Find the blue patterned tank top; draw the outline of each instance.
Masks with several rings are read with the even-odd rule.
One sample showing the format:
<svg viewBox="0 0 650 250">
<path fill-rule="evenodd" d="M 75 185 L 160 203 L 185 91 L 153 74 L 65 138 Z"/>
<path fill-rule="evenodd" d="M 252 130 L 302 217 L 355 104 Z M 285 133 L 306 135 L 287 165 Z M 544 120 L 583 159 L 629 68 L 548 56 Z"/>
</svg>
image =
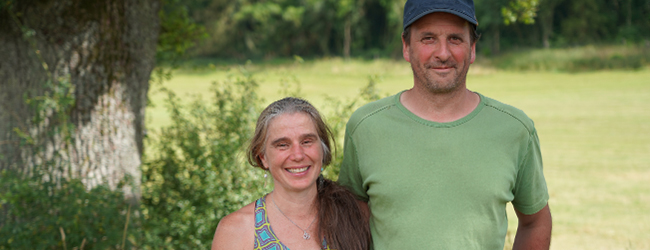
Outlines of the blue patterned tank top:
<svg viewBox="0 0 650 250">
<path fill-rule="evenodd" d="M 266 208 L 266 201 L 267 194 L 259 199 L 255 203 L 255 235 L 254 250 L 289 250 L 289 248 L 282 244 L 276 236 L 272 229 L 268 219 Z M 324 250 L 331 250 L 327 244 L 325 239 L 323 239 L 321 249 Z"/>
</svg>

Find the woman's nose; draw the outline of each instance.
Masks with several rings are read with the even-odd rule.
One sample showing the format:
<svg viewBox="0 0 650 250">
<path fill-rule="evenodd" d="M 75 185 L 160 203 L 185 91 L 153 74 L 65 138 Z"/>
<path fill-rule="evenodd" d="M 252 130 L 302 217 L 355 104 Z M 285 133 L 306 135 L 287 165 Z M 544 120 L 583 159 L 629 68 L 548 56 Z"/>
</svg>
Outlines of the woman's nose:
<svg viewBox="0 0 650 250">
<path fill-rule="evenodd" d="M 291 157 L 292 160 L 297 161 L 301 161 L 304 157 L 304 150 L 303 148 L 299 146 L 296 146 L 292 148 Z"/>
</svg>

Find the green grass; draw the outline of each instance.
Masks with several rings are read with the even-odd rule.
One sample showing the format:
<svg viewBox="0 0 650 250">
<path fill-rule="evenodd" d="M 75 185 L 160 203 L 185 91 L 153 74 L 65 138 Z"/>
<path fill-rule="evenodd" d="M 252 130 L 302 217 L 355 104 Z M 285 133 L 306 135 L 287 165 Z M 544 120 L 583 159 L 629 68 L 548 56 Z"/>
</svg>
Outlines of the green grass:
<svg viewBox="0 0 650 250">
<path fill-rule="evenodd" d="M 367 84 L 371 76 L 378 78 L 377 87 L 386 95 L 394 93 L 404 88 L 413 80 L 408 80 L 411 73 L 410 68 L 406 62 L 398 62 L 389 60 L 357 61 L 347 62 L 341 59 L 329 59 L 325 60 L 311 61 L 280 64 L 252 64 L 241 66 L 204 66 L 197 69 L 184 69 L 174 72 L 173 77 L 170 81 L 163 83 L 164 87 L 174 90 L 181 97 L 191 98 L 196 95 L 203 95 L 208 101 L 212 81 L 223 81 L 227 76 L 237 75 L 240 68 L 253 73 L 260 86 L 260 96 L 265 99 L 265 105 L 285 96 L 280 91 L 284 84 L 290 86 L 290 89 L 300 88 L 302 94 L 319 109 L 328 110 L 324 105 L 327 96 L 343 99 L 351 98 L 358 94 L 360 89 Z M 147 109 L 147 124 L 150 129 L 156 129 L 170 122 L 163 105 L 165 96 L 158 90 L 161 84 L 153 83 L 149 96 L 155 107 Z M 404 82 L 405 78 L 408 82 Z"/>
<path fill-rule="evenodd" d="M 554 218 L 553 249 L 650 249 L 650 239 L 646 236 L 650 229 L 650 150 L 650 81 L 650 70 L 634 72 L 618 71 L 572 74 L 544 73 L 516 73 L 502 72 L 469 78 L 470 88 L 521 108 L 535 121 L 540 137 L 550 195 L 550 204 Z M 511 229 L 516 225 L 515 220 L 510 220 Z M 516 218 L 513 213 L 509 213 L 509 218 Z"/>
<path fill-rule="evenodd" d="M 522 109 L 534 120 L 540 136 L 554 222 L 552 249 L 650 249 L 650 161 L 650 69 L 646 66 L 634 71 L 595 71 L 582 73 L 532 72 L 516 72 L 502 71 L 479 65 L 473 65 L 468 78 L 468 88 Z M 365 61 L 353 60 L 328 59 L 299 63 L 251 65 L 246 67 L 258 79 L 261 89 L 259 94 L 265 98 L 267 104 L 281 97 L 281 82 L 300 82 L 303 96 L 325 111 L 325 95 L 345 99 L 357 95 L 360 88 L 367 84 L 369 76 L 378 76 L 378 87 L 384 95 L 392 94 L 412 86 L 411 70 L 407 62 L 386 60 Z M 217 66 L 181 70 L 174 73 L 174 79 L 163 84 L 183 97 L 209 93 L 210 82 L 219 81 L 236 71 L 236 67 Z M 153 85 L 150 98 L 157 106 L 147 110 L 147 124 L 151 130 L 165 125 L 169 122 L 162 104 L 163 96 L 155 91 L 160 85 Z M 510 233 L 514 234 L 517 218 L 510 210 Z"/>
<path fill-rule="evenodd" d="M 588 46 L 565 48 L 558 48 L 542 50 L 532 50 L 512 51 L 498 57 L 487 60 L 491 64 L 500 69 L 508 70 L 531 71 L 572 72 L 585 72 L 599 70 L 614 70 L 618 69 L 627 70 L 637 70 L 641 69 L 646 65 L 650 64 L 650 47 L 643 45 L 633 45 Z"/>
</svg>

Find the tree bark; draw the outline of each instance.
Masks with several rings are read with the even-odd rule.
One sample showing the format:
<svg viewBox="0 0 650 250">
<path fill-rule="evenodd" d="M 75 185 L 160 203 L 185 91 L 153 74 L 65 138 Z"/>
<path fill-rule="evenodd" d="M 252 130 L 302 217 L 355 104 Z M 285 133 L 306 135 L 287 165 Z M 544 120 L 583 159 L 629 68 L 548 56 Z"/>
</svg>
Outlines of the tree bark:
<svg viewBox="0 0 650 250">
<path fill-rule="evenodd" d="M 115 189 L 125 175 L 129 174 L 138 185 L 140 178 L 139 169 L 143 147 L 145 109 L 150 75 L 154 66 L 159 27 L 158 13 L 160 6 L 159 0 L 20 0 L 0 12 L 0 110 L 0 169 L 17 169 L 30 174 L 36 167 L 51 165 L 52 177 L 57 178 L 79 177 L 89 188 L 104 183 Z M 34 121 L 33 117 L 44 110 L 35 109 L 26 103 L 26 99 L 34 99 L 51 95 L 53 86 L 62 86 L 61 82 L 69 82 L 73 89 L 74 104 L 65 110 L 46 110 L 43 121 Z M 57 116 L 62 114 L 74 127 L 70 135 L 71 140 L 66 140 L 60 130 L 55 129 L 63 123 Z M 32 144 L 26 143 L 15 131 L 24 131 L 34 140 Z"/>
<path fill-rule="evenodd" d="M 495 55 L 499 55 L 500 53 L 500 29 L 498 25 L 495 25 L 493 29 L 492 30 L 493 39 L 492 40 L 492 53 Z"/>
<path fill-rule="evenodd" d="M 539 17 L 542 34 L 542 40 L 543 46 L 546 50 L 550 48 L 550 37 L 552 32 L 553 20 L 553 9 L 551 8 L 547 8 L 549 9 L 544 9 L 540 10 L 540 13 Z"/>
<path fill-rule="evenodd" d="M 351 17 L 347 17 L 345 22 L 344 25 L 344 35 L 343 54 L 344 57 L 347 61 L 350 57 L 350 52 L 352 36 L 351 33 Z"/>
<path fill-rule="evenodd" d="M 543 47 L 546 49 L 550 48 L 550 38 L 553 33 L 554 11 L 557 5 L 558 5 L 564 0 L 545 0 L 540 2 L 539 13 L 539 18 L 541 29 L 542 35 L 542 39 Z"/>
</svg>

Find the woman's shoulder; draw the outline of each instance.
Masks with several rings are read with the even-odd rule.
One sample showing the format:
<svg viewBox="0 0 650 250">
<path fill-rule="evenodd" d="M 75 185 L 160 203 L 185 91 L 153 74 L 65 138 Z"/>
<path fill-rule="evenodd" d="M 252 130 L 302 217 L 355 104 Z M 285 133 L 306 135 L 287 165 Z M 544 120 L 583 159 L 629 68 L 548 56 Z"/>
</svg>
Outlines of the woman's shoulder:
<svg viewBox="0 0 650 250">
<path fill-rule="evenodd" d="M 246 222 L 254 222 L 254 209 L 255 201 L 226 216 L 220 221 L 219 225 L 223 224 L 227 227 L 236 227 L 241 225 Z"/>
<path fill-rule="evenodd" d="M 250 249 L 253 247 L 255 226 L 254 223 L 254 207 L 255 203 L 253 202 L 230 214 L 222 218 L 219 223 L 216 230 L 212 245 L 212 250 L 221 249 Z"/>
</svg>

